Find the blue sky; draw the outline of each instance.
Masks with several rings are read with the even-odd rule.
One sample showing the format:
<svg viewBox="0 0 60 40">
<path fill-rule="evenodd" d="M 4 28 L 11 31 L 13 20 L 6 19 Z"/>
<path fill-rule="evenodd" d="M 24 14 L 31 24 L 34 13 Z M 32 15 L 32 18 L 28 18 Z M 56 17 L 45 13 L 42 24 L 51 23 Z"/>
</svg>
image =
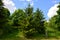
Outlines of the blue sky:
<svg viewBox="0 0 60 40">
<path fill-rule="evenodd" d="M 32 4 L 30 5 L 34 7 L 34 9 L 35 11 L 37 7 L 38 8 L 43 11 L 45 18 L 48 19 L 47 12 L 48 14 L 49 9 L 59 2 L 60 2 L 60 0 L 9 0 L 13 2 L 16 9 L 20 9 L 18 8 L 22 9 L 26 8 L 29 3 Z"/>
</svg>

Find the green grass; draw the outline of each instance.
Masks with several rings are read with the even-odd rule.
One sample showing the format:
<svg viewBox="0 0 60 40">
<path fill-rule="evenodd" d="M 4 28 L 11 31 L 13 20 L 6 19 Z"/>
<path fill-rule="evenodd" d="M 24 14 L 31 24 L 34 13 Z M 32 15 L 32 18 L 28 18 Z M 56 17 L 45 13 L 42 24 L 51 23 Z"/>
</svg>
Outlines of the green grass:
<svg viewBox="0 0 60 40">
<path fill-rule="evenodd" d="M 34 38 L 26 39 L 28 38 L 24 37 L 24 33 L 20 31 L 18 32 L 16 32 L 7 36 L 4 36 L 7 38 L 4 38 L 0 39 L 1 40 L 60 40 L 60 32 L 50 28 L 48 30 L 48 37 L 47 38 L 43 35 L 37 34 L 39 33 L 35 34 L 33 35 L 35 35 Z"/>
</svg>

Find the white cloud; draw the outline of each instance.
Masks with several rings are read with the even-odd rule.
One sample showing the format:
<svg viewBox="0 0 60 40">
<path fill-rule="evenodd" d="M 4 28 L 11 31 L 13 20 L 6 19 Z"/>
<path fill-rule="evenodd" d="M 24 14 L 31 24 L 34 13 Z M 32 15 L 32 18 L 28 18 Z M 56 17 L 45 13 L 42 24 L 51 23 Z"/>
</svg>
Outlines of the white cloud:
<svg viewBox="0 0 60 40">
<path fill-rule="evenodd" d="M 30 3 L 32 7 L 34 4 L 33 2 Z"/>
<path fill-rule="evenodd" d="M 5 6 L 3 7 L 8 8 L 11 13 L 15 11 L 16 8 L 14 2 L 11 0 L 3 0 L 3 2 Z"/>
<path fill-rule="evenodd" d="M 57 15 L 56 11 L 59 9 L 56 7 L 60 4 L 56 4 L 50 8 L 47 14 L 49 18 L 54 17 L 52 16 Z"/>
</svg>

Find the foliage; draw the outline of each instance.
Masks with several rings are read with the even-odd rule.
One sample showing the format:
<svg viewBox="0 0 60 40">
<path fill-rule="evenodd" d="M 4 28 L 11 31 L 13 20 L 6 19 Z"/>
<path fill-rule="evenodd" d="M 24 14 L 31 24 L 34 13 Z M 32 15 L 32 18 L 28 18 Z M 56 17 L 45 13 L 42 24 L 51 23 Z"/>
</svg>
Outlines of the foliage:
<svg viewBox="0 0 60 40">
<path fill-rule="evenodd" d="M 57 14 L 56 16 L 55 14 L 55 16 L 51 18 L 49 24 L 51 25 L 48 25 L 56 30 L 60 25 L 59 26 L 60 22 L 59 19 L 60 21 L 60 4 L 56 7 L 58 7 Z"/>
<path fill-rule="evenodd" d="M 25 31 L 25 33 L 27 37 L 30 37 L 34 35 L 32 34 L 41 33 L 39 34 L 44 34 L 45 32 L 44 22 L 44 18 L 42 12 L 38 9 L 37 8 L 36 12 L 31 11 L 34 9 L 30 6 L 29 6 L 27 7 L 25 12 L 28 12 L 26 13 L 27 15 L 27 20 L 29 24 L 28 25 L 25 29 L 24 27 Z"/>
<path fill-rule="evenodd" d="M 58 10 L 57 11 L 57 15 L 54 16 L 50 19 L 48 23 L 48 27 L 51 29 L 47 31 L 51 31 L 49 32 L 51 33 L 47 32 L 49 33 L 47 34 L 52 34 L 52 36 L 56 37 L 59 32 L 57 31 L 60 31 L 60 2 L 58 6 L 57 5 Z M 48 29 L 48 28 L 47 27 L 47 29 Z M 54 34 L 56 35 L 53 35 Z M 59 34 L 59 36 L 60 36 L 60 35 Z"/>
<path fill-rule="evenodd" d="M 20 9 L 14 10 L 16 11 L 12 13 L 14 14 L 10 15 L 10 13 L 8 9 L 3 7 L 4 5 L 2 1 L 3 0 L 0 0 L 0 38 L 2 38 L 6 37 L 4 38 L 9 37 L 9 38 L 15 36 L 16 38 L 16 34 L 17 35 L 21 32 L 22 32 L 24 37 L 28 38 L 32 38 L 38 36 L 42 37 L 41 36 L 47 37 L 51 36 L 51 35 L 55 37 L 56 36 L 60 34 L 59 32 L 60 30 L 60 3 L 58 6 L 59 9 L 57 11 L 57 15 L 56 15 L 49 20 L 49 22 L 45 21 L 45 19 L 42 11 L 38 8 L 37 9 L 35 12 L 32 6 L 30 6 L 30 3 L 27 8 L 24 9 L 26 10 Z M 52 35 L 53 33 L 54 35 Z M 38 35 L 37 36 L 37 34 L 38 34 Z M 57 35 L 55 35 L 55 34 L 56 34 Z"/>
<path fill-rule="evenodd" d="M 5 34 L 8 32 L 7 28 L 8 30 L 9 22 L 8 24 L 9 20 L 10 13 L 8 9 L 3 7 L 4 4 L 3 4 L 2 0 L 0 0 L 0 32 L 1 30 L 0 34 L 1 32 L 0 37 L 3 37 L 1 36 Z M 7 30 L 7 31 L 6 32 L 6 30 Z"/>
</svg>

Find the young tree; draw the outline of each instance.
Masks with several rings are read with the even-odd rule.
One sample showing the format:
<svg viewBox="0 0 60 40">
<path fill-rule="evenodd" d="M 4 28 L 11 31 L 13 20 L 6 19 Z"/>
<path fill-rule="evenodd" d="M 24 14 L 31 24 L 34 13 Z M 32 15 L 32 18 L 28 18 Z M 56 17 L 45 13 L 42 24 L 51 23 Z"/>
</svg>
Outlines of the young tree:
<svg viewBox="0 0 60 40">
<path fill-rule="evenodd" d="M 27 11 L 27 19 L 28 23 L 29 23 L 27 27 L 23 28 L 25 29 L 25 35 L 28 37 L 32 37 L 35 36 L 33 35 L 37 33 L 41 34 L 45 34 L 45 30 L 44 23 L 44 18 L 42 13 L 41 10 L 37 9 L 36 12 L 33 12 L 33 8 L 30 6 L 29 6 L 25 9 L 28 10 L 24 12 L 26 13 Z"/>
<path fill-rule="evenodd" d="M 0 32 L 2 29 L 2 34 L 1 35 L 5 33 L 6 32 L 6 28 L 9 20 L 10 13 L 8 9 L 3 7 L 4 5 L 2 1 L 3 0 L 0 0 L 0 30 L 1 28 Z"/>
<path fill-rule="evenodd" d="M 55 24 L 57 24 L 59 32 L 60 30 L 60 2 L 59 5 L 56 7 L 58 8 L 57 13 L 59 15 L 57 15 Z"/>
<path fill-rule="evenodd" d="M 12 26 L 14 26 L 14 28 L 18 29 L 22 29 L 23 31 L 24 25 L 25 27 L 27 22 L 26 21 L 26 16 L 23 10 L 19 9 L 17 10 L 12 14 L 11 18 L 13 23 L 12 22 Z"/>
<path fill-rule="evenodd" d="M 0 7 L 2 7 L 4 5 L 2 1 L 3 0 L 0 0 Z"/>
<path fill-rule="evenodd" d="M 58 9 L 57 14 L 60 15 L 60 2 L 59 5 L 57 7 Z"/>
<path fill-rule="evenodd" d="M 43 34 L 45 34 L 45 30 L 44 23 L 44 16 L 41 10 L 37 9 L 35 13 L 34 19 L 34 23 L 35 29 L 38 33 Z"/>
<path fill-rule="evenodd" d="M 50 27 L 50 33 L 52 33 L 55 34 L 55 35 L 52 35 L 52 36 L 56 36 L 56 33 L 58 33 L 58 31 L 57 30 L 59 30 L 60 31 L 60 2 L 59 5 L 57 7 L 59 9 L 57 10 L 57 15 L 54 16 L 49 20 L 49 23 L 48 23 L 49 25 L 48 25 Z M 51 35 L 50 36 L 51 36 Z"/>
<path fill-rule="evenodd" d="M 31 7 L 30 3 L 27 8 L 25 10 L 26 17 L 27 21 L 27 25 L 28 26 L 24 27 L 24 32 L 26 37 L 30 37 L 33 36 L 33 26 L 31 21 L 33 20 L 33 7 Z"/>
<path fill-rule="evenodd" d="M 50 19 L 49 24 L 51 25 L 48 25 L 54 29 L 58 29 L 57 28 L 59 29 L 60 25 L 60 2 L 58 6 L 57 5 L 58 10 L 57 11 L 57 15 L 54 16 Z"/>
</svg>

